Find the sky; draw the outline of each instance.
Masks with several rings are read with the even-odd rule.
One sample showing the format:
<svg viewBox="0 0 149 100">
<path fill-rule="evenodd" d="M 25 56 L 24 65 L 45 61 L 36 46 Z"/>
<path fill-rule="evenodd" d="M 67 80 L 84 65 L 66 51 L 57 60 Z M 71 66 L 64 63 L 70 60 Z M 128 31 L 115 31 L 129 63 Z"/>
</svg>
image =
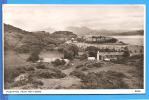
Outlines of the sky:
<svg viewBox="0 0 149 100">
<path fill-rule="evenodd" d="M 3 22 L 28 31 L 41 31 L 45 29 L 65 30 L 66 28 L 70 26 L 79 27 L 86 27 L 97 30 L 105 29 L 108 30 L 135 30 L 144 29 L 144 23 L 145 9 L 143 5 L 30 5 L 17 5 L 13 4 L 13 5 L 6 4 L 4 5 L 3 6 Z"/>
</svg>

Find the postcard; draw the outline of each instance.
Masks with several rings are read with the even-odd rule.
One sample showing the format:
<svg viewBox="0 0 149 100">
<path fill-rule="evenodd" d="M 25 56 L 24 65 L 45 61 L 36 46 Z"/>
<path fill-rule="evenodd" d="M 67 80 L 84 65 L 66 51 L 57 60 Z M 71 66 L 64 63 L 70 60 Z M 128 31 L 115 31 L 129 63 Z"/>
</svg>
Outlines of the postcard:
<svg viewBox="0 0 149 100">
<path fill-rule="evenodd" d="M 146 67 L 145 63 L 146 59 L 145 55 L 146 55 L 146 8 L 144 4 L 105 4 L 89 5 L 85 4 L 83 5 L 79 4 L 75 5 L 71 4 L 70 5 L 58 4 L 3 4 L 3 11 L 3 61 L 4 82 L 3 91 L 4 94 L 144 94 L 146 89 Z"/>
</svg>

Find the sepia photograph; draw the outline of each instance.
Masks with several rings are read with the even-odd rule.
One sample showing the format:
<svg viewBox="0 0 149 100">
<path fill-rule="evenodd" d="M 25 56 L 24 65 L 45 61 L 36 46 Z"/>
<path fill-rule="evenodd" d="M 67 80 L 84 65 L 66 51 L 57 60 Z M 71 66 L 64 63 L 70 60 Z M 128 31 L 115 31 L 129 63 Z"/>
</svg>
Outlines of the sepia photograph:
<svg viewBox="0 0 149 100">
<path fill-rule="evenodd" d="M 38 90 L 46 94 L 60 93 L 65 94 L 76 94 L 75 89 L 78 94 L 93 93 L 97 94 L 130 93 L 142 93 L 145 89 L 145 40 L 145 29 L 146 25 L 145 12 L 145 5 L 107 5 L 64 5 L 32 4 L 28 5 L 18 4 L 4 4 L 3 7 L 3 66 L 4 78 L 3 82 L 4 84 L 3 88 L 5 92 L 25 90 Z M 52 93 L 52 90 L 57 91 Z M 47 91 L 46 93 L 42 91 Z"/>
</svg>

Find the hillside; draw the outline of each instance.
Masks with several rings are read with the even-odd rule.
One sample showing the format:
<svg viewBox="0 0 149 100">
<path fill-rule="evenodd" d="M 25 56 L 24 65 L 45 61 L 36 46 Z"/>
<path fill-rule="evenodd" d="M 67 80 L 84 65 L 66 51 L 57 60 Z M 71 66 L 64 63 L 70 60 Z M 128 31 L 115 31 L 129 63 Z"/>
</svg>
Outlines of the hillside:
<svg viewBox="0 0 149 100">
<path fill-rule="evenodd" d="M 56 45 L 60 43 L 61 43 L 61 41 L 51 38 L 50 34 L 47 33 L 43 31 L 35 32 L 29 32 L 13 26 L 11 25 L 4 24 L 4 46 L 5 50 L 15 50 L 19 52 L 29 52 L 32 47 L 36 45 L 38 45 L 38 47 L 40 46 L 41 48 L 46 47 L 46 48 L 50 46 L 48 45 L 54 44 L 52 45 Z"/>
<path fill-rule="evenodd" d="M 33 36 L 33 34 L 32 33 L 21 29 L 13 26 L 11 25 L 4 24 L 4 48 L 7 49 L 14 49 L 17 45 L 21 45 L 24 43 L 22 41 L 28 38 L 29 37 Z"/>
<path fill-rule="evenodd" d="M 71 39 L 71 38 L 75 38 L 78 36 L 75 34 L 72 33 L 74 32 L 66 31 L 56 31 L 50 34 L 49 32 L 42 31 L 30 32 L 23 30 L 19 28 L 15 27 L 11 25 L 4 24 L 4 46 L 5 50 L 11 50 L 9 49 L 15 50 L 19 52 L 29 52 L 32 48 L 34 46 L 38 46 L 40 48 L 48 50 L 49 49 L 53 49 L 53 47 L 58 45 L 64 42 L 64 40 Z"/>
</svg>

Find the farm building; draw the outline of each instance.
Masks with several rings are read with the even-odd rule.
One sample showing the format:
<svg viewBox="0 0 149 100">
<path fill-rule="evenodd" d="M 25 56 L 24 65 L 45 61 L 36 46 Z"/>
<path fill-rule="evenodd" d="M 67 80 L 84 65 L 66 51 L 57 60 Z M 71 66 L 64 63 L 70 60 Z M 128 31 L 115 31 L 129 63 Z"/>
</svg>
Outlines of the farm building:
<svg viewBox="0 0 149 100">
<path fill-rule="evenodd" d="M 109 61 L 113 60 L 117 60 L 121 57 L 122 57 L 124 52 L 99 52 L 98 50 L 97 55 L 97 59 L 98 61 L 102 60 Z"/>
</svg>

